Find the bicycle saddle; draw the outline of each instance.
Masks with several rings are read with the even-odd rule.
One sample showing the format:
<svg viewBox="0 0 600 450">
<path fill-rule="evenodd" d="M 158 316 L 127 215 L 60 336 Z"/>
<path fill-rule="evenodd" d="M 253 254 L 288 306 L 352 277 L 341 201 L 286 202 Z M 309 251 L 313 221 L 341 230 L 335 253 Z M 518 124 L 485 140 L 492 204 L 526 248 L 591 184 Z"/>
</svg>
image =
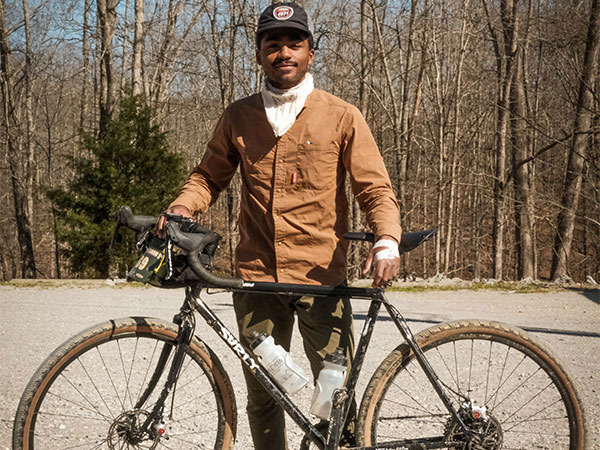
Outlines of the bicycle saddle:
<svg viewBox="0 0 600 450">
<path fill-rule="evenodd" d="M 425 230 L 413 232 L 403 232 L 401 236 L 401 241 L 399 245 L 399 253 L 406 253 L 416 248 L 424 242 L 430 239 L 437 231 L 437 229 L 432 229 L 430 230 Z M 342 235 L 346 239 L 364 241 L 374 243 L 374 237 L 373 233 L 367 232 L 348 232 Z"/>
</svg>

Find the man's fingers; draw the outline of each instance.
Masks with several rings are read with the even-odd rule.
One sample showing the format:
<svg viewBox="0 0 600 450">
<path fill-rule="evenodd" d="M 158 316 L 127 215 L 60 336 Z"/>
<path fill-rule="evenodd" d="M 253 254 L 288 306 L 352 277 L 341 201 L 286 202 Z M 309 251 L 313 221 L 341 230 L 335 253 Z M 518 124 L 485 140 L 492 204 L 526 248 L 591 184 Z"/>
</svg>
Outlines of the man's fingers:
<svg viewBox="0 0 600 450">
<path fill-rule="evenodd" d="M 158 220 L 156 229 L 158 237 L 162 239 L 164 239 L 166 232 L 165 234 L 165 229 L 166 221 L 165 217 L 161 215 Z"/>
<path fill-rule="evenodd" d="M 381 286 L 385 271 L 385 260 L 381 260 L 377 262 L 376 261 L 373 277 L 373 287 L 379 287 Z"/>
<path fill-rule="evenodd" d="M 176 205 L 166 210 L 165 213 L 171 214 L 180 215 L 184 217 L 192 217 L 192 213 L 187 207 L 183 206 Z M 166 234 L 165 230 L 167 221 L 165 216 L 161 215 L 158 220 L 156 229 L 158 237 L 159 237 L 163 240 Z"/>
<path fill-rule="evenodd" d="M 400 262 L 399 257 L 394 259 L 389 259 L 381 260 L 376 262 L 373 277 L 373 282 L 372 287 L 378 287 L 385 286 L 394 279 L 397 274 L 399 270 Z"/>
<path fill-rule="evenodd" d="M 363 275 L 366 275 L 371 269 L 372 264 L 374 257 L 374 253 L 371 251 L 369 254 L 364 266 L 363 273 Z"/>
</svg>

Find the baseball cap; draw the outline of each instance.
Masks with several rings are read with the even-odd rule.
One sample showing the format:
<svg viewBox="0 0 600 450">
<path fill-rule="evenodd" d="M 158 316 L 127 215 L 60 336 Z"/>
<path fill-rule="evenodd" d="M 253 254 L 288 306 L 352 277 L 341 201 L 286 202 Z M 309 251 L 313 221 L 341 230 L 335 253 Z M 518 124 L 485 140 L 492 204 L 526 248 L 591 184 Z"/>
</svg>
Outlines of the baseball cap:
<svg viewBox="0 0 600 450">
<path fill-rule="evenodd" d="M 313 25 L 311 19 L 303 8 L 294 2 L 283 2 L 270 5 L 263 11 L 259 18 L 256 36 L 257 45 L 259 44 L 262 34 L 266 31 L 278 28 L 291 28 L 303 31 L 312 37 L 313 33 Z"/>
</svg>

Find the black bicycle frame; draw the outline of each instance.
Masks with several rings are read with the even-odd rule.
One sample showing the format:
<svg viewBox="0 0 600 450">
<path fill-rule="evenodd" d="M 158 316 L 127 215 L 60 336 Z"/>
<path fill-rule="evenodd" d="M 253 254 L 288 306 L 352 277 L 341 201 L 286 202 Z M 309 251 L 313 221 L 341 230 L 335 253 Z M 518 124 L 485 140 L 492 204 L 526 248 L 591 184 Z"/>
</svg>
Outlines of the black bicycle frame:
<svg viewBox="0 0 600 450">
<path fill-rule="evenodd" d="M 346 287 L 342 286 L 320 286 L 293 284 L 259 282 L 244 282 L 242 288 L 233 290 L 238 292 L 275 293 L 301 296 L 305 295 L 325 297 L 344 297 L 370 300 L 371 304 L 357 346 L 347 385 L 336 393 L 332 415 L 330 421 L 327 441 L 323 436 L 264 370 L 246 350 L 238 340 L 212 311 L 200 297 L 201 286 L 187 287 L 186 292 L 186 299 L 216 332 L 260 383 L 303 431 L 308 438 L 320 449 L 325 450 L 337 449 L 342 430 L 351 402 L 354 397 L 356 385 L 372 335 L 375 323 L 382 304 L 386 307 L 389 314 L 413 352 L 418 362 L 434 389 L 452 417 L 460 426 L 466 434 L 470 435 L 471 431 L 459 415 L 448 396 L 445 392 L 439 379 L 415 340 L 403 316 L 385 298 L 384 289 Z M 416 440 L 408 440 L 382 443 L 372 447 L 360 447 L 360 449 L 393 448 L 406 449 L 415 444 L 422 444 L 428 449 L 442 448 L 444 436 Z"/>
</svg>

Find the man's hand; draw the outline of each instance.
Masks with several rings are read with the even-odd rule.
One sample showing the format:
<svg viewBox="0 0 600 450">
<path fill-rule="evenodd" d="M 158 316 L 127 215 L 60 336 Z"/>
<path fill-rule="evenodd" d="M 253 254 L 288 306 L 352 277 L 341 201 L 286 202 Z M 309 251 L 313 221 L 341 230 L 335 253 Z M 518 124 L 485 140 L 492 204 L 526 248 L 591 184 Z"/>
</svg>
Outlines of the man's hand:
<svg viewBox="0 0 600 450">
<path fill-rule="evenodd" d="M 373 280 L 372 287 L 376 288 L 385 286 L 393 280 L 398 273 L 400 266 L 400 257 L 382 259 L 376 260 L 376 254 L 381 251 L 387 251 L 386 247 L 382 246 L 376 248 L 372 248 L 366 261 L 363 271 L 363 275 L 367 275 L 373 266 Z M 378 241 L 385 239 L 386 240 L 392 240 L 398 244 L 394 238 L 390 236 L 381 236 Z"/>
<path fill-rule="evenodd" d="M 184 206 L 176 205 L 166 210 L 165 213 L 175 215 L 179 215 L 190 218 L 192 217 L 192 213 L 188 208 Z M 165 226 L 166 228 L 167 219 L 161 215 L 157 224 L 156 228 L 158 237 L 164 239 L 166 233 Z"/>
</svg>

